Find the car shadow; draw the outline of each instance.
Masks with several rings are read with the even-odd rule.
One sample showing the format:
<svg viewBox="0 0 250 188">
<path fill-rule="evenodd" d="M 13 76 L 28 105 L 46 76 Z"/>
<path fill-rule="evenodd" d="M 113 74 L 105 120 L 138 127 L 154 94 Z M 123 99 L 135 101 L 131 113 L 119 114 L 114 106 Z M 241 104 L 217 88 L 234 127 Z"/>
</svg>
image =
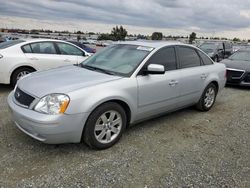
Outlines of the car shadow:
<svg viewBox="0 0 250 188">
<path fill-rule="evenodd" d="M 1 84 L 0 85 L 0 92 L 9 92 L 13 90 L 14 89 L 11 85 Z"/>
<path fill-rule="evenodd" d="M 233 89 L 244 90 L 250 90 L 250 87 L 243 86 L 235 85 L 226 85 L 225 87 Z"/>
</svg>

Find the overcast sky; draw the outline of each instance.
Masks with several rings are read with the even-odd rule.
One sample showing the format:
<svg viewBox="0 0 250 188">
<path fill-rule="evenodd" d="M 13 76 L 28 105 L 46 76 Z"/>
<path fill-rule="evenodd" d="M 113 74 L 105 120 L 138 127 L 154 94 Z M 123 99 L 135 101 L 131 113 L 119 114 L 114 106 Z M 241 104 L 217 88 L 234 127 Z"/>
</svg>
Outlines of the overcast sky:
<svg viewBox="0 0 250 188">
<path fill-rule="evenodd" d="M 0 27 L 17 28 L 28 28 L 26 29 L 39 28 L 57 30 L 68 30 L 72 31 L 76 30 L 100 32 L 109 32 L 114 25 L 124 25 L 130 34 L 150 34 L 154 31 L 160 31 L 167 35 L 186 35 L 193 31 L 204 36 L 212 36 L 239 37 L 243 39 L 250 39 L 250 0 L 32 0 L 0 0 Z"/>
</svg>

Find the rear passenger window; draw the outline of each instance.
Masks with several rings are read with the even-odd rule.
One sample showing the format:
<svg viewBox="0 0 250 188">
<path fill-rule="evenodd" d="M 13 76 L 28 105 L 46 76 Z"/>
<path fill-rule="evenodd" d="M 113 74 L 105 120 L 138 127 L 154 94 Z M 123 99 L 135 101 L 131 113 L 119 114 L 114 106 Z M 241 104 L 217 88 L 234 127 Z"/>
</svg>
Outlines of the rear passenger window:
<svg viewBox="0 0 250 188">
<path fill-rule="evenodd" d="M 33 53 L 48 54 L 57 54 L 56 50 L 53 43 L 51 42 L 36 42 L 38 43 L 34 43 L 30 44 L 32 49 Z"/>
<path fill-rule="evenodd" d="M 179 47 L 178 49 L 179 59 L 181 67 L 182 68 L 186 68 L 200 66 L 201 64 L 200 58 L 199 57 L 195 50 L 191 48 L 185 47 Z"/>
<path fill-rule="evenodd" d="M 205 66 L 206 65 L 210 65 L 214 63 L 209 59 L 211 58 L 209 58 L 203 53 L 199 51 L 198 52 Z"/>
<path fill-rule="evenodd" d="M 169 47 L 161 49 L 154 54 L 149 60 L 149 64 L 159 64 L 164 66 L 165 68 L 165 70 L 175 70 L 177 68 L 176 61 L 176 56 L 174 47 Z"/>
<path fill-rule="evenodd" d="M 29 44 L 22 47 L 22 51 L 25 53 L 32 53 L 32 51 L 30 45 Z"/>
</svg>

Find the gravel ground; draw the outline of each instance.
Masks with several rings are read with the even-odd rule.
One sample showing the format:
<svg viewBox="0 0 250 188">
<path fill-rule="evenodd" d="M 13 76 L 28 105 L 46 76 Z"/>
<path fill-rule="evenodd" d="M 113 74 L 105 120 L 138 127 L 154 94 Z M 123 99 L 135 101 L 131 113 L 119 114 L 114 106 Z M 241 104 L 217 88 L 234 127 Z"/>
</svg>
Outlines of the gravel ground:
<svg viewBox="0 0 250 188">
<path fill-rule="evenodd" d="M 0 85 L 0 183 L 0 187 L 250 187 L 250 90 L 241 88 L 226 88 L 219 96 L 215 105 L 212 110 L 206 113 L 199 112 L 191 108 L 172 113 L 163 117 L 142 123 L 132 127 L 127 130 L 118 144 L 109 149 L 101 151 L 92 150 L 83 144 L 49 145 L 43 144 L 30 138 L 17 129 L 11 120 L 6 102 L 6 98 L 11 89 L 6 86 Z"/>
</svg>

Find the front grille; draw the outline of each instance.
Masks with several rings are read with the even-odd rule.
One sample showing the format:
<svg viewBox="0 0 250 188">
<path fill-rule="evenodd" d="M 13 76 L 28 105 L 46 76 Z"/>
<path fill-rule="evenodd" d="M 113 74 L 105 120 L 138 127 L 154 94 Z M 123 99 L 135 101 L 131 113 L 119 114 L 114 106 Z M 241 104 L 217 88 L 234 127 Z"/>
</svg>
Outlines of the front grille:
<svg viewBox="0 0 250 188">
<path fill-rule="evenodd" d="M 250 83 L 250 73 L 248 73 L 245 77 L 244 81 Z"/>
<path fill-rule="evenodd" d="M 233 70 L 227 69 L 227 78 L 228 80 L 241 79 L 241 78 L 244 73 L 244 71 L 240 70 Z"/>
<path fill-rule="evenodd" d="M 17 87 L 14 95 L 16 100 L 16 101 L 22 105 L 29 107 L 32 102 L 33 102 L 35 98 L 29 95 L 21 90 Z"/>
</svg>

